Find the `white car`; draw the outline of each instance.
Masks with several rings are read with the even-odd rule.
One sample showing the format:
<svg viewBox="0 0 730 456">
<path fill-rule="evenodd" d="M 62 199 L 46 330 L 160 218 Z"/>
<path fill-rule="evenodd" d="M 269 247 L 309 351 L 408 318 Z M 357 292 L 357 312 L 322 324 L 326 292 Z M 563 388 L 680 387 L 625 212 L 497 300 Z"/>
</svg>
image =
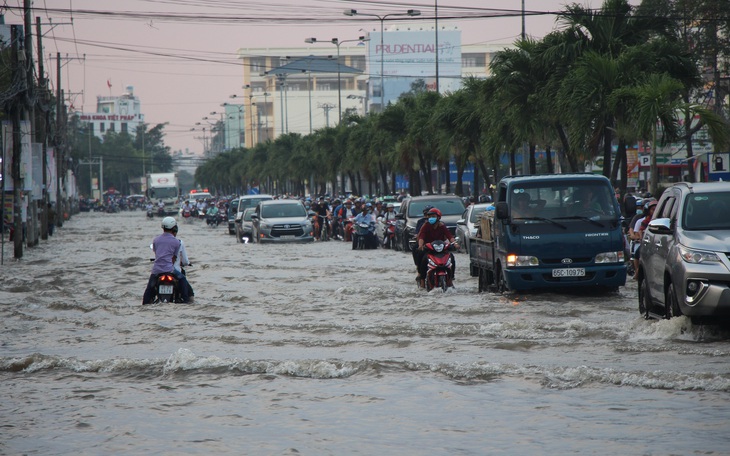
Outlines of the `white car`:
<svg viewBox="0 0 730 456">
<path fill-rule="evenodd" d="M 469 205 L 464 212 L 461 219 L 457 221 L 456 235 L 460 240 L 461 250 L 468 254 L 470 250 L 470 238 L 476 236 L 478 227 L 479 216 L 486 211 L 488 207 L 493 205 L 490 203 Z"/>
</svg>

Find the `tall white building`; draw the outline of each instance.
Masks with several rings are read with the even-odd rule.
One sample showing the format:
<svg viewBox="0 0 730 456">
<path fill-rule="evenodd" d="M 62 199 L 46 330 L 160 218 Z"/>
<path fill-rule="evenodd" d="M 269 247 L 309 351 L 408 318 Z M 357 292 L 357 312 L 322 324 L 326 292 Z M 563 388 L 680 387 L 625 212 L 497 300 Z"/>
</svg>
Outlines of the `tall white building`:
<svg viewBox="0 0 730 456">
<path fill-rule="evenodd" d="M 134 90 L 133 86 L 127 86 L 125 92 L 120 96 L 98 96 L 97 101 L 96 112 L 90 113 L 78 113 L 71 114 L 78 116 L 82 124 L 89 124 L 91 127 L 91 132 L 100 139 L 108 132 L 127 133 L 134 137 L 135 136 L 136 128 L 144 122 L 144 116 L 141 112 L 141 104 L 139 98 L 134 95 Z"/>
</svg>

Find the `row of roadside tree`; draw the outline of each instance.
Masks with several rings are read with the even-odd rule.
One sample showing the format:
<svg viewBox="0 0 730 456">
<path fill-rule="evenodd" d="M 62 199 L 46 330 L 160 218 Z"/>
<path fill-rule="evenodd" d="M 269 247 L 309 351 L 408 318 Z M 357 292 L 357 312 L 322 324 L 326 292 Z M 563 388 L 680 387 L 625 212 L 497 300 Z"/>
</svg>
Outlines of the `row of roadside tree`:
<svg viewBox="0 0 730 456">
<path fill-rule="evenodd" d="M 486 188 L 505 173 L 517 174 L 515 153 L 527 146 L 530 173 L 553 172 L 554 153 L 566 171 L 582 171 L 583 161 L 603 156 L 603 173 L 625 192 L 627 179 L 627 148 L 641 141 L 652 145 L 651 190 L 654 194 L 658 183 L 656 149 L 670 142 L 685 142 L 688 161 L 694 160 L 691 141 L 697 132 L 705 128 L 718 152 L 730 146 L 730 131 L 725 103 L 730 57 L 730 3 L 725 0 L 645 0 L 635 8 L 625 0 L 606 0 L 599 11 L 573 4 L 559 14 L 557 30 L 539 40 L 528 38 L 517 41 L 514 47 L 497 53 L 490 64 L 491 76 L 485 79 L 466 79 L 458 92 L 441 94 L 427 90 L 421 81 L 382 111 L 362 117 L 348 112 L 337 127 L 323 128 L 309 135 L 288 134 L 254 147 L 227 151 L 209 160 L 196 171 L 197 183 L 229 194 L 244 186 L 262 185 L 266 191 L 302 193 L 307 185 L 317 194 L 330 187 L 336 195 L 344 190 L 337 186 L 348 179 L 355 194 L 391 193 L 395 174 L 408 175 L 411 195 L 434 190 L 431 169 L 444 170 L 452 160 L 459 176 L 453 189 L 446 181 L 446 190 L 463 196 L 461 175 L 468 163 L 474 164 L 477 180 Z M 536 150 L 545 151 L 546 162 L 538 168 Z M 500 170 L 500 158 L 506 154 L 510 158 L 507 169 Z M 358 187 L 364 180 L 370 187 Z"/>
</svg>

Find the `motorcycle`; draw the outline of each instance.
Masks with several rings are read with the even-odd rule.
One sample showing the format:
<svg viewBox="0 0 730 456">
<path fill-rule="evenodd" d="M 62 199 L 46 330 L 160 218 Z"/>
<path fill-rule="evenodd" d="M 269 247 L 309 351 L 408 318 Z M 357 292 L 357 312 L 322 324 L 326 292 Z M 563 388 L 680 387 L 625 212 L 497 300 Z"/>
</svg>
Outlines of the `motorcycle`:
<svg viewBox="0 0 730 456">
<path fill-rule="evenodd" d="M 371 239 L 375 237 L 374 230 L 374 225 L 366 222 L 358 222 L 351 224 L 354 226 L 352 235 L 354 236 L 353 245 L 353 250 L 360 250 L 368 248 L 374 248 L 368 246 L 368 239 L 371 238 Z M 374 245 L 377 246 L 377 239 L 375 239 Z M 370 242 L 371 246 L 374 243 Z"/>
<path fill-rule="evenodd" d="M 155 213 L 152 207 L 148 207 L 146 211 L 146 216 L 149 218 L 154 218 Z"/>
<path fill-rule="evenodd" d="M 427 266 L 427 270 L 425 282 L 426 288 L 429 292 L 435 288 L 441 288 L 444 293 L 454 285 L 450 276 L 453 265 L 450 251 L 454 250 L 454 245 L 446 241 L 442 241 L 438 240 L 425 244 L 426 254 L 428 259 Z"/>
<path fill-rule="evenodd" d="M 169 303 L 180 302 L 180 294 L 178 288 L 178 282 L 174 275 L 170 273 L 161 273 L 156 277 L 155 294 L 152 303 Z"/>
<path fill-rule="evenodd" d="M 354 216 L 349 218 L 343 218 L 341 222 L 341 228 L 344 235 L 344 241 L 347 242 L 351 241 L 354 230 Z"/>
<path fill-rule="evenodd" d="M 165 210 L 164 206 L 158 206 L 157 213 L 157 215 L 161 217 L 165 217 Z"/>
<path fill-rule="evenodd" d="M 152 298 L 151 304 L 162 303 L 178 303 L 182 302 L 182 296 L 180 292 L 179 284 L 178 280 L 174 274 L 170 272 L 157 274 L 154 289 L 154 294 Z M 181 274 L 186 275 L 185 269 L 181 268 Z M 150 258 L 150 262 L 155 262 L 154 258 Z M 150 249 L 153 249 L 153 245 L 150 243 Z"/>
<path fill-rule="evenodd" d="M 383 248 L 394 249 L 395 247 L 396 225 L 396 220 L 390 220 L 386 222 L 383 234 Z"/>
<path fill-rule="evenodd" d="M 219 218 L 218 211 L 213 211 L 209 210 L 205 217 L 207 225 L 214 228 L 217 228 L 220 219 Z"/>
<path fill-rule="evenodd" d="M 182 212 L 182 216 L 185 223 L 192 223 L 193 219 L 193 214 L 191 210 L 189 209 L 183 209 Z"/>
</svg>

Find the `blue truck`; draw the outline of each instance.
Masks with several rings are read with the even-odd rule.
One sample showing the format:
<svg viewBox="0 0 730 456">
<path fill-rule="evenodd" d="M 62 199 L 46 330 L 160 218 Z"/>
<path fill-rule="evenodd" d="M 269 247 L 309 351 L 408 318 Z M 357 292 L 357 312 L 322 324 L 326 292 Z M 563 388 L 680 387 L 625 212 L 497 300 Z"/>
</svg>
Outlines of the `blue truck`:
<svg viewBox="0 0 730 456">
<path fill-rule="evenodd" d="M 493 290 L 498 292 L 543 289 L 590 287 L 615 290 L 624 285 L 626 280 L 625 242 L 621 226 L 621 212 L 609 180 L 604 176 L 589 174 L 557 174 L 559 175 L 511 176 L 503 178 L 498 185 L 495 210 L 484 212 L 476 237 L 470 238 L 470 273 L 479 279 L 479 291 Z"/>
</svg>

